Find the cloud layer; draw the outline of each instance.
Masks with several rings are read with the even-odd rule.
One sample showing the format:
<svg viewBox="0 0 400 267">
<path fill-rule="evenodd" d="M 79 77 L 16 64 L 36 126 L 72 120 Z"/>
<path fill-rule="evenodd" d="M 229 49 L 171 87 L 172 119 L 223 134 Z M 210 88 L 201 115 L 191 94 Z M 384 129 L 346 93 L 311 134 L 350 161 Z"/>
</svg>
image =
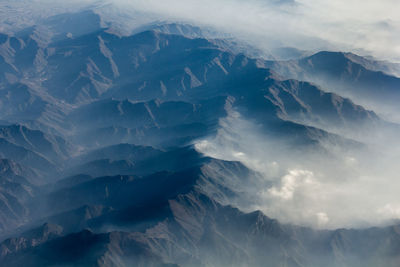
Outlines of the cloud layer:
<svg viewBox="0 0 400 267">
<path fill-rule="evenodd" d="M 138 17 L 147 22 L 144 18 L 190 22 L 203 25 L 211 26 L 250 42 L 258 47 L 267 51 L 276 47 L 293 47 L 303 50 L 335 50 L 350 51 L 365 55 L 372 55 L 380 59 L 386 59 L 400 62 L 400 2 L 396 0 L 337 0 L 333 1 L 323 0 L 253 0 L 246 1 L 234 0 L 123 0 L 103 1 L 87 0 L 79 1 L 73 0 L 66 3 L 62 1 L 36 0 L 32 1 L 21 0 L 19 1 L 5 1 L 1 2 L 3 12 L 2 17 L 8 23 L 24 18 L 26 24 L 32 23 L 35 18 L 71 10 L 73 7 L 79 8 L 100 6 L 99 10 L 109 14 L 109 19 L 119 23 L 125 19 L 124 25 L 134 27 L 141 23 Z M 119 8 L 120 14 L 114 17 L 110 15 L 110 5 Z M 140 11 L 141 15 L 132 11 Z"/>
<path fill-rule="evenodd" d="M 312 50 L 327 49 L 352 51 L 364 54 L 371 54 L 377 57 L 396 61 L 400 61 L 400 20 L 398 15 L 400 11 L 400 2 L 395 0 L 383 0 L 379 1 L 371 0 L 338 0 L 334 1 L 308 0 L 287 1 L 257 0 L 244 1 L 234 0 L 204 0 L 200 1 L 190 0 L 183 1 L 179 0 L 169 0 L 165 1 L 153 0 L 133 0 L 123 2 L 134 8 L 142 11 L 155 13 L 170 19 L 178 19 L 212 26 L 232 33 L 247 40 L 251 40 L 261 48 L 268 49 L 275 46 L 285 46 L 294 47 L 304 50 Z"/>
<path fill-rule="evenodd" d="M 391 224 L 400 219 L 400 197 L 398 193 L 400 167 L 397 162 L 400 157 L 400 153 L 397 148 L 399 143 L 393 139 L 383 138 L 367 144 L 369 153 L 362 150 L 345 148 L 320 140 L 322 145 L 328 150 L 329 154 L 294 146 L 283 140 L 278 140 L 262 132 L 258 126 L 242 117 L 239 113 L 234 112 L 220 121 L 220 128 L 217 135 L 198 142 L 195 146 L 197 150 L 209 156 L 221 159 L 241 162 L 248 167 L 261 173 L 269 186 L 265 188 L 259 188 L 251 193 L 254 197 L 256 204 L 251 206 L 240 206 L 243 210 L 250 211 L 260 209 L 266 214 L 283 222 L 315 227 L 333 229 L 344 227 L 361 227 L 378 226 Z"/>
</svg>

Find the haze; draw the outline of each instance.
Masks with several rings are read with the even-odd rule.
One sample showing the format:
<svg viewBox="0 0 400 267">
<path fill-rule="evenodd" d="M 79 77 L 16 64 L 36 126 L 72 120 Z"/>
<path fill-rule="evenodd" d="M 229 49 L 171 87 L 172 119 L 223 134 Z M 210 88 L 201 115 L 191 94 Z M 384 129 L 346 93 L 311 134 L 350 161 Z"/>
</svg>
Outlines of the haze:
<svg viewBox="0 0 400 267">
<path fill-rule="evenodd" d="M 16 16 L 11 16 L 10 11 L 20 13 L 18 17 L 23 16 L 26 24 L 32 24 L 39 18 L 96 4 L 99 12 L 107 13 L 110 4 L 120 10 L 120 16 L 115 17 L 109 16 L 109 20 L 132 29 L 153 20 L 165 20 L 189 22 L 213 27 L 221 31 L 229 33 L 267 52 L 277 47 L 293 47 L 297 49 L 313 52 L 320 50 L 335 50 L 355 52 L 362 55 L 371 55 L 377 58 L 396 62 L 400 61 L 400 22 L 398 14 L 400 13 L 400 2 L 395 0 L 368 1 L 354 0 L 321 1 L 313 0 L 288 0 L 284 1 L 262 0 L 239 1 L 235 0 L 205 0 L 201 1 L 189 0 L 170 0 L 164 1 L 158 0 L 74 1 L 65 2 L 57 1 L 39 0 L 37 1 L 16 1 L 11 4 L 2 4 L 9 8 L 4 8 L 3 20 L 12 25 Z M 30 4 L 34 4 L 31 8 L 22 8 Z"/>
<path fill-rule="evenodd" d="M 370 132 L 367 136 L 364 130 L 359 131 L 364 133 L 364 139 L 356 140 L 364 143 L 366 150 L 342 146 L 321 140 L 321 144 L 329 153 L 309 149 L 291 145 L 290 140 L 283 140 L 267 135 L 255 124 L 242 116 L 237 112 L 233 112 L 228 117 L 221 120 L 218 134 L 198 141 L 195 146 L 197 150 L 211 157 L 233 161 L 240 161 L 248 167 L 261 173 L 266 181 L 270 182 L 272 186 L 265 188 L 258 188 L 248 193 L 254 196 L 255 205 L 242 205 L 241 208 L 249 211 L 259 209 L 270 216 L 286 223 L 292 223 L 326 229 L 335 229 L 344 227 L 357 228 L 390 225 L 400 218 L 400 199 L 397 189 L 400 185 L 398 177 L 400 170 L 398 163 L 400 157 L 399 144 L 395 137 L 391 137 L 387 129 L 379 129 L 379 134 Z"/>
</svg>

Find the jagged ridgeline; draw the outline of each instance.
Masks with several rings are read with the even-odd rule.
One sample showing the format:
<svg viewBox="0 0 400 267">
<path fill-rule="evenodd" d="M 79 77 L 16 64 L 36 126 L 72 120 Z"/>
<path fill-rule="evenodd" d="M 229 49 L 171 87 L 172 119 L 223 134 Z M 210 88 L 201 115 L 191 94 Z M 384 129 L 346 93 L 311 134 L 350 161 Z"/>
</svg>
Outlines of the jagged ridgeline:
<svg viewBox="0 0 400 267">
<path fill-rule="evenodd" d="M 95 12 L 88 10 L 53 16 L 13 32 L 0 33 L 0 266 L 316 266 L 400 266 L 400 227 L 393 222 L 380 227 L 366 228 L 367 223 L 350 229 L 335 229 L 320 212 L 317 224 L 310 221 L 315 214 L 310 212 L 303 221 L 271 211 L 274 197 L 292 201 L 295 187 L 281 171 L 273 171 L 278 162 L 282 167 L 320 165 L 322 174 L 328 168 L 335 169 L 336 181 L 348 177 L 346 152 L 364 156 L 375 148 L 368 143 L 376 129 L 384 128 L 390 137 L 399 136 L 399 125 L 381 116 L 383 111 L 397 110 L 400 97 L 400 78 L 393 75 L 392 66 L 348 53 L 324 52 L 305 56 L 307 52 L 286 48 L 281 51 L 298 57 L 287 61 L 265 60 L 260 51 L 211 30 L 186 24 L 157 22 L 141 25 L 128 34 L 118 31 Z M 240 149 L 245 136 L 238 132 L 241 120 L 249 122 L 257 133 L 258 144 L 243 143 L 248 150 L 265 150 L 254 165 Z M 217 140 L 221 146 L 209 153 L 211 140 Z M 262 164 L 271 158 L 275 159 L 272 165 Z M 298 204 L 295 212 L 308 209 Z M 369 160 L 359 165 L 368 167 Z"/>
</svg>

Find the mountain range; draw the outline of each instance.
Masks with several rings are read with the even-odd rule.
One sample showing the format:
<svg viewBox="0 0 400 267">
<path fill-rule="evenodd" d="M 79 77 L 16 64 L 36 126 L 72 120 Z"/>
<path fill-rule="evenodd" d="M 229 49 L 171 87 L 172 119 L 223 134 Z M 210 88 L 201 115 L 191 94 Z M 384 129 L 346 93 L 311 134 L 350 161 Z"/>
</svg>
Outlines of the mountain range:
<svg viewBox="0 0 400 267">
<path fill-rule="evenodd" d="M 285 49 L 299 56 L 286 60 L 273 60 L 256 49 L 208 29 L 183 23 L 158 22 L 141 25 L 129 34 L 122 34 L 106 22 L 101 15 L 91 10 L 55 15 L 14 33 L 4 32 L 0 36 L 0 266 L 352 266 L 399 266 L 400 228 L 396 223 L 375 227 L 362 227 L 331 229 L 282 221 L 260 210 L 260 189 L 269 192 L 276 184 L 275 180 L 266 178 L 263 172 L 230 153 L 236 160 L 214 157 L 198 150 L 199 142 L 217 136 L 227 136 L 228 141 L 241 142 L 239 133 L 226 133 L 225 118 L 236 119 L 239 115 L 256 127 L 262 141 L 255 146 L 262 147 L 272 140 L 272 153 L 278 158 L 310 166 L 319 160 L 327 160 L 335 166 L 347 165 L 340 153 L 350 151 L 355 154 L 371 153 L 374 148 L 362 138 L 380 128 L 387 129 L 393 136 L 397 136 L 400 125 L 384 116 L 386 110 L 398 110 L 400 79 L 393 71 L 393 65 L 349 53 L 324 51 L 309 55 L 305 52 Z M 294 5 L 296 1 L 273 1 L 280 5 Z M 241 126 L 235 119 L 232 125 Z"/>
</svg>

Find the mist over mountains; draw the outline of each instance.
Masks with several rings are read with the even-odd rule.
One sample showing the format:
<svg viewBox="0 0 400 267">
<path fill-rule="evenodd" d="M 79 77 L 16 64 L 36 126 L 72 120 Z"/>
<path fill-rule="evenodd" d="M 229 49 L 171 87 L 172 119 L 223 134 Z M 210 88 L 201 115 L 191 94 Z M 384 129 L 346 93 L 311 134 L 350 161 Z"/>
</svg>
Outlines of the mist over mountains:
<svg viewBox="0 0 400 267">
<path fill-rule="evenodd" d="M 327 6 L 342 11 L 342 0 L 331 4 L 319 4 L 314 1 L 248 1 L 221 0 L 208 3 L 169 1 L 96 2 L 4 1 L 0 3 L 0 91 L 0 266 L 399 266 L 399 237 L 400 200 L 398 192 L 400 111 L 398 107 L 400 84 L 398 64 L 384 60 L 398 60 L 398 47 L 389 45 L 396 42 L 398 21 L 392 12 L 396 7 L 395 1 L 386 0 L 378 9 L 394 4 L 387 14 L 387 33 L 383 47 L 371 39 L 384 33 L 378 30 L 365 37 L 366 28 L 361 27 L 357 32 L 365 44 L 351 40 L 344 44 L 341 39 L 356 30 L 334 32 L 352 22 L 344 12 L 335 27 L 327 27 L 331 18 L 321 19 L 321 26 L 308 28 L 304 25 L 324 15 L 317 12 Z M 285 34 L 273 25 L 261 26 L 261 22 L 273 21 L 277 24 L 295 14 L 295 18 L 281 25 L 281 30 L 301 16 L 305 20 Z M 226 29 L 237 9 L 242 9 L 231 32 Z M 357 26 L 383 18 L 359 16 Z M 369 11 L 378 6 L 366 0 L 363 11 Z M 326 34 L 315 34 L 324 26 L 328 29 Z M 354 8 L 355 0 L 348 3 L 350 9 Z M 301 29 L 308 29 L 301 34 L 294 33 Z"/>
</svg>

